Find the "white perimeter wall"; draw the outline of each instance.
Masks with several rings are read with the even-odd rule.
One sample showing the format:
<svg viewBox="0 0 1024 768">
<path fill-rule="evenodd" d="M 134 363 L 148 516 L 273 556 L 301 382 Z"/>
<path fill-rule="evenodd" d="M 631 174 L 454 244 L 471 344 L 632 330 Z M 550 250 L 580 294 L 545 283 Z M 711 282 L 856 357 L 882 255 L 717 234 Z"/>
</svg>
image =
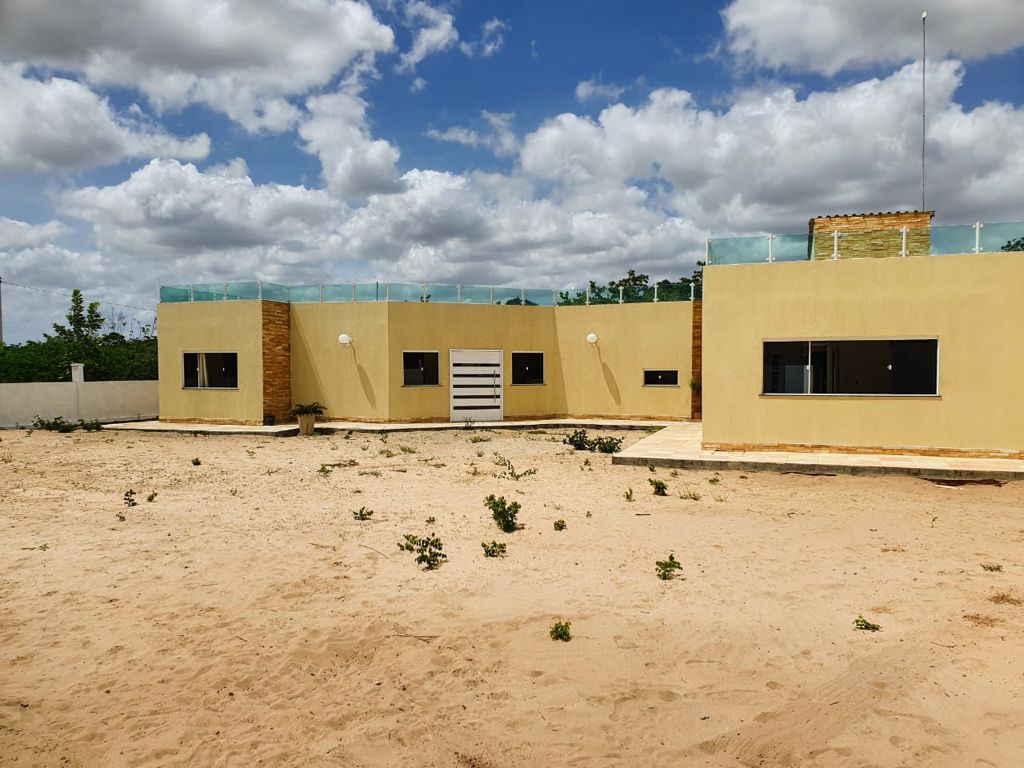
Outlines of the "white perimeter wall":
<svg viewBox="0 0 1024 768">
<path fill-rule="evenodd" d="M 60 416 L 70 421 L 98 419 L 104 421 L 127 420 L 156 417 L 158 413 L 158 381 L 53 382 L 35 383 L 0 383 L 0 427 L 23 426 L 30 425 L 36 416 L 48 419 Z"/>
</svg>

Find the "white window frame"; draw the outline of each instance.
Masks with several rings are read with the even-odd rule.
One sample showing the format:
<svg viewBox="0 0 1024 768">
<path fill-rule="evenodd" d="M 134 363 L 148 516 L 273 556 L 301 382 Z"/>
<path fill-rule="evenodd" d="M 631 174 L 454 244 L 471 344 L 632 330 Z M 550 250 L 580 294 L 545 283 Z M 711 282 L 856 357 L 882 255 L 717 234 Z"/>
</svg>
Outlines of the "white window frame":
<svg viewBox="0 0 1024 768">
<path fill-rule="evenodd" d="M 414 349 L 402 349 L 403 379 L 402 387 L 416 389 L 421 388 L 442 387 L 443 385 L 441 373 L 442 371 L 440 354 L 440 350 Z M 411 354 L 433 354 L 437 355 L 437 362 L 438 384 L 407 384 L 405 381 L 405 376 L 404 355 L 408 353 Z"/>
<path fill-rule="evenodd" d="M 187 349 L 181 351 L 181 372 L 182 376 L 181 385 L 182 390 L 238 391 L 240 386 L 230 387 L 222 387 L 202 386 L 190 387 L 185 385 L 185 376 L 184 357 L 189 354 L 205 355 L 210 354 L 234 354 L 236 358 L 236 379 L 240 378 L 238 374 L 238 360 L 239 354 L 237 350 L 193 350 Z"/>
<path fill-rule="evenodd" d="M 642 371 L 642 387 L 651 388 L 678 388 L 681 386 L 679 382 L 679 368 L 644 368 Z M 653 372 L 656 371 L 676 371 L 677 384 L 647 384 L 645 380 L 647 372 Z"/>
<path fill-rule="evenodd" d="M 521 387 L 542 386 L 547 386 L 547 366 L 546 353 L 541 350 L 514 350 L 510 352 L 509 363 L 510 376 L 509 377 L 509 386 Z M 541 383 L 529 383 L 517 384 L 513 381 L 515 368 L 513 360 L 513 356 L 518 354 L 540 354 L 542 359 L 542 364 L 543 374 Z"/>
<path fill-rule="evenodd" d="M 761 342 L 761 372 L 760 397 L 809 397 L 832 398 L 941 398 L 941 339 L 937 336 L 856 336 L 858 337 L 772 338 L 764 338 Z M 813 392 L 787 393 L 768 393 L 763 391 L 764 345 L 768 343 L 806 343 L 808 351 L 804 371 L 804 380 L 810 390 L 811 351 L 813 343 L 826 342 L 844 342 L 847 341 L 936 341 L 936 365 L 935 392 L 931 394 L 848 393 L 817 393 Z"/>
</svg>

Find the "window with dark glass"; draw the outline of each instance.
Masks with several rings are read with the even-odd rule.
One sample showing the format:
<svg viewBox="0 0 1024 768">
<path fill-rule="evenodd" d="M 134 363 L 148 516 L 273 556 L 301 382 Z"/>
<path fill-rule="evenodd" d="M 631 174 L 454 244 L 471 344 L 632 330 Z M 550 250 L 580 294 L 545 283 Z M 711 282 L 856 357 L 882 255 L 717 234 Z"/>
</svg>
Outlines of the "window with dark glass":
<svg viewBox="0 0 1024 768">
<path fill-rule="evenodd" d="M 405 386 L 423 386 L 439 384 L 439 352 L 403 352 L 403 362 L 404 376 L 403 381 Z"/>
<path fill-rule="evenodd" d="M 184 353 L 183 360 L 183 387 L 188 388 L 238 388 L 238 378 L 237 353 L 212 352 Z"/>
<path fill-rule="evenodd" d="M 544 384 L 544 354 L 539 352 L 513 352 L 511 356 L 512 364 L 512 385 L 537 385 Z"/>
<path fill-rule="evenodd" d="M 644 370 L 644 386 L 678 386 L 678 371 L 670 369 L 666 370 Z"/>
<path fill-rule="evenodd" d="M 885 395 L 936 395 L 938 391 L 938 341 L 934 339 L 917 340 L 869 340 L 765 342 L 763 362 L 763 392 L 767 394 L 787 393 L 796 394 Z"/>
</svg>

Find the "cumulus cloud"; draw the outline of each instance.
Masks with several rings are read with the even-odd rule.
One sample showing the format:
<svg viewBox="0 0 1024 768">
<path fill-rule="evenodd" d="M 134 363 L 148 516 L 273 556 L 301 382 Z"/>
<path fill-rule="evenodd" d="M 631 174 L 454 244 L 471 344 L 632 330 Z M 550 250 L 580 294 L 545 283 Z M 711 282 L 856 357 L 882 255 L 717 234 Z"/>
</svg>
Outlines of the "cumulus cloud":
<svg viewBox="0 0 1024 768">
<path fill-rule="evenodd" d="M 341 69 L 363 54 L 389 51 L 393 46 L 392 30 L 379 22 L 366 4 L 352 0 L 299 0 L 253 3 L 242 0 L 155 0 L 143 3 L 132 0 L 106 0 L 101 3 L 69 3 L 58 0 L 6 0 L 0 25 L 0 56 L 50 68 L 81 72 L 92 85 L 137 87 L 157 109 L 176 109 L 197 102 L 226 114 L 250 131 L 282 131 L 293 127 L 301 115 L 289 99 L 328 83 Z"/>
<path fill-rule="evenodd" d="M 411 48 L 400 56 L 398 71 L 407 72 L 414 71 L 417 65 L 428 56 L 450 49 L 459 41 L 459 35 L 454 24 L 454 17 L 446 11 L 429 5 L 421 0 L 417 0 L 408 4 L 405 9 L 405 18 L 408 25 L 416 29 Z"/>
<path fill-rule="evenodd" d="M 612 84 L 607 84 L 600 82 L 599 78 L 595 77 L 588 80 L 579 82 L 575 89 L 575 96 L 578 102 L 583 103 L 590 101 L 597 101 L 610 102 L 619 98 L 626 91 L 625 87 Z"/>
<path fill-rule="evenodd" d="M 116 163 L 124 159 L 157 155 L 187 159 L 203 159 L 210 151 L 210 140 L 205 134 L 179 139 L 135 116 L 118 115 L 108 102 L 77 81 L 57 77 L 41 80 L 26 76 L 23 65 L 0 65 L 0 103 L 4 104 L 5 117 L 0 120 L 0 171 L 44 172 L 63 169 L 76 170 Z"/>
<path fill-rule="evenodd" d="M 484 132 L 457 126 L 443 130 L 429 129 L 425 135 L 436 141 L 454 143 L 473 148 L 486 148 L 499 157 L 512 157 L 518 152 L 519 144 L 513 129 L 514 113 L 494 113 L 482 110 L 481 117 L 488 127 Z"/>
<path fill-rule="evenodd" d="M 60 222 L 55 220 L 42 224 L 33 224 L 0 216 L 0 252 L 10 253 L 16 250 L 38 247 L 67 234 L 68 228 Z"/>
<path fill-rule="evenodd" d="M 331 192 L 342 198 L 397 192 L 401 187 L 396 166 L 400 154 L 398 149 L 385 140 L 372 138 L 366 122 L 367 103 L 361 96 L 351 90 L 342 89 L 334 93 L 310 98 L 306 104 L 309 116 L 299 127 L 299 133 L 305 141 L 304 149 L 320 158 L 324 178 Z"/>
<path fill-rule="evenodd" d="M 340 215 L 339 206 L 325 191 L 278 184 L 255 185 L 240 160 L 203 172 L 192 165 L 170 160 L 153 160 L 119 184 L 103 187 L 90 186 L 66 192 L 60 197 L 61 212 L 92 224 L 94 238 L 107 266 L 136 270 L 144 264 L 150 279 L 170 281 L 256 277 L 269 279 L 285 272 L 293 277 L 322 272 L 325 257 L 339 245 L 334 235 Z"/>
<path fill-rule="evenodd" d="M 905 62 L 920 57 L 921 43 L 920 8 L 882 0 L 733 0 L 722 13 L 730 50 L 743 60 L 761 66 L 817 72 L 832 75 L 846 68 Z M 928 39 L 929 57 L 955 56 L 965 60 L 979 59 L 990 55 L 1004 53 L 1024 45 L 1024 17 L 1019 0 L 932 0 L 921 5 L 928 8 Z"/>
</svg>

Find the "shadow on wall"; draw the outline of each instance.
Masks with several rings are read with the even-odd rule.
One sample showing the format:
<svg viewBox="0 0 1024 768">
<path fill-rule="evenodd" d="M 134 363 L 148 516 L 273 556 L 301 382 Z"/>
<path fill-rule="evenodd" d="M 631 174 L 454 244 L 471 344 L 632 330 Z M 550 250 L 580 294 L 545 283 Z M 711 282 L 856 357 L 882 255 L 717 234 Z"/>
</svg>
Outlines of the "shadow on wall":
<svg viewBox="0 0 1024 768">
<path fill-rule="evenodd" d="M 376 409 L 376 400 L 372 383 L 364 367 L 358 360 L 358 354 L 353 347 L 353 359 L 364 394 L 371 408 Z"/>
<path fill-rule="evenodd" d="M 621 394 L 615 377 L 610 367 L 603 360 L 600 348 L 597 349 L 598 358 L 601 364 L 603 376 L 608 390 L 612 398 L 616 405 L 621 405 Z"/>
</svg>

